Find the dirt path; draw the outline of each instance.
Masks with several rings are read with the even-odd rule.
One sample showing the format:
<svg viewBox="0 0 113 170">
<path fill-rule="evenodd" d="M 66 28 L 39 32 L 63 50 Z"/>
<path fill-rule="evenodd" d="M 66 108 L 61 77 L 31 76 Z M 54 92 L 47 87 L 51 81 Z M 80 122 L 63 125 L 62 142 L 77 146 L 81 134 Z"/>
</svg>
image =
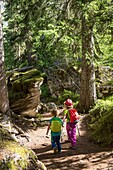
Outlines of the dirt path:
<svg viewBox="0 0 113 170">
<path fill-rule="evenodd" d="M 63 134 L 62 149 L 62 153 L 58 154 L 55 155 L 51 149 L 50 140 L 50 138 L 46 138 L 45 135 L 47 127 L 47 124 L 46 126 L 37 128 L 37 130 L 33 130 L 29 132 L 29 137 L 30 135 L 31 141 L 29 142 L 25 142 L 24 145 L 28 147 L 33 149 L 36 153 L 40 161 L 42 161 L 44 163 L 48 170 L 113 170 L 113 154 L 112 149 L 108 148 L 103 148 L 95 144 L 88 140 L 87 134 L 86 132 L 86 128 L 84 120 L 85 117 L 83 116 L 78 126 L 79 127 L 80 135 L 79 134 L 77 130 L 77 149 L 75 150 L 70 149 L 70 143 L 67 143 L 66 141 L 67 139 L 66 132 L 64 129 Z"/>
</svg>

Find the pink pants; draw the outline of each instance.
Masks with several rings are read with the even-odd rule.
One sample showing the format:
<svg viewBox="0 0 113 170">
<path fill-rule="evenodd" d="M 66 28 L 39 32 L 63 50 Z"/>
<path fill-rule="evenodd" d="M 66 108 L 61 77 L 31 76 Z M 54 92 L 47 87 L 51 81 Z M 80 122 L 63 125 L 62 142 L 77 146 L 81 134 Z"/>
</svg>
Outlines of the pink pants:
<svg viewBox="0 0 113 170">
<path fill-rule="evenodd" d="M 76 125 L 75 124 L 71 122 L 67 122 L 66 125 L 66 127 L 68 138 L 70 141 L 72 146 L 76 146 Z"/>
</svg>

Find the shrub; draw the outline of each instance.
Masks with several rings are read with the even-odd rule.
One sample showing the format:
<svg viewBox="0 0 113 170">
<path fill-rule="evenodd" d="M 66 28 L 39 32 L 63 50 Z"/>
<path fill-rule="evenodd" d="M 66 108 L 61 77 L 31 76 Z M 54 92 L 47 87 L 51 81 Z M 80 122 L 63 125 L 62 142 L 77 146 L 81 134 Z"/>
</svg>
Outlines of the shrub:
<svg viewBox="0 0 113 170">
<path fill-rule="evenodd" d="M 58 101 L 60 104 L 64 104 L 62 103 L 67 100 L 69 98 L 73 101 L 74 105 L 76 105 L 78 101 L 79 97 L 79 94 L 73 93 L 75 92 L 69 91 L 64 89 L 64 90 L 61 94 L 58 99 Z"/>
<path fill-rule="evenodd" d="M 96 142 L 98 142 L 102 144 L 107 145 L 113 144 L 113 132 L 112 134 L 113 130 L 113 96 L 105 100 L 97 100 L 96 104 L 93 108 L 93 109 L 90 110 L 89 115 L 90 121 L 89 123 L 90 137 L 92 139 Z"/>
</svg>

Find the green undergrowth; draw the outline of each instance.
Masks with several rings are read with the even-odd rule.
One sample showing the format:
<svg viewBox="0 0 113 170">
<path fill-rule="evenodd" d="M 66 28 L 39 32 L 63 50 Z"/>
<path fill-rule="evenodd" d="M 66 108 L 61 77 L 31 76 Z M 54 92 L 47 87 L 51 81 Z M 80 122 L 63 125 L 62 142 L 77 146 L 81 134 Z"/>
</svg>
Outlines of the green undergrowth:
<svg viewBox="0 0 113 170">
<path fill-rule="evenodd" d="M 71 98 L 72 102 L 73 100 L 74 106 L 78 103 L 79 98 L 79 94 L 73 92 L 65 89 L 64 90 L 61 94 L 58 99 L 58 102 L 63 104 L 64 102 L 65 101 L 69 98 Z"/>
<path fill-rule="evenodd" d="M 93 108 L 93 109 L 90 110 L 89 115 L 90 120 L 89 123 L 90 138 L 97 143 L 99 143 L 103 145 L 113 145 L 113 132 L 112 134 L 113 130 L 113 96 L 110 97 L 105 100 L 97 100 L 96 104 Z"/>
</svg>

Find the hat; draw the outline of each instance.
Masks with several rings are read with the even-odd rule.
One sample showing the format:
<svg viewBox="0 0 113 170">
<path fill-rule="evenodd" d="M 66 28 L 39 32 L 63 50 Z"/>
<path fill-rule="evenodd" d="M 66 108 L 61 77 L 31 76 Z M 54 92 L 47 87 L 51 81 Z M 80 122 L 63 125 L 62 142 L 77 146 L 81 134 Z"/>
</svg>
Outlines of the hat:
<svg viewBox="0 0 113 170">
<path fill-rule="evenodd" d="M 68 106 L 72 106 L 73 104 L 72 100 L 70 99 L 68 99 L 63 103 Z"/>
</svg>

